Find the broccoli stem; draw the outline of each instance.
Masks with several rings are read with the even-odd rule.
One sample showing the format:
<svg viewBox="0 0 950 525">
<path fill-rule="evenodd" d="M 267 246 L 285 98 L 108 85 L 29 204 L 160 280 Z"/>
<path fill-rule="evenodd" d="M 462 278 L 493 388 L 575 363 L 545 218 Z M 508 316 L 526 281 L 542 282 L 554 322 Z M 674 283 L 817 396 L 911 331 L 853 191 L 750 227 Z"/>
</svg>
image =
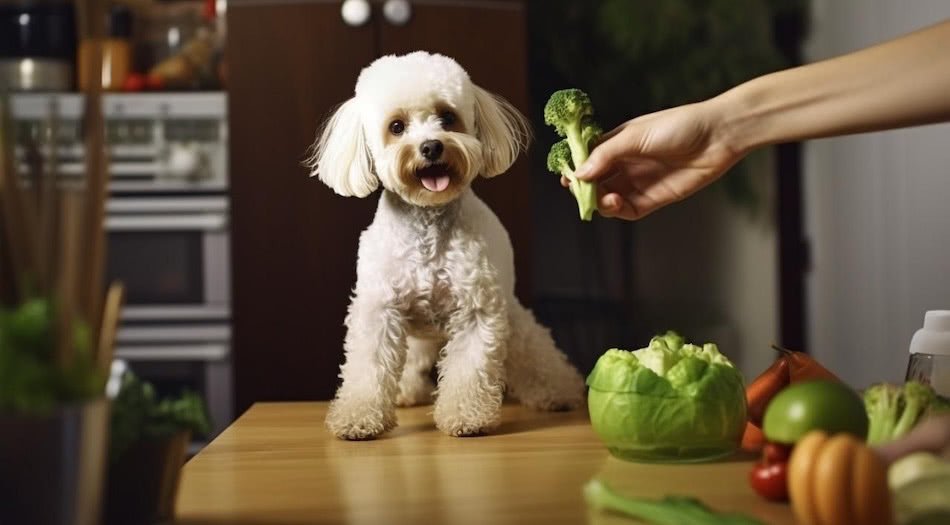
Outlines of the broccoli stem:
<svg viewBox="0 0 950 525">
<path fill-rule="evenodd" d="M 590 221 L 597 206 L 597 198 L 596 187 L 593 183 L 577 179 L 572 173 L 570 177 L 572 189 L 578 204 L 580 218 L 585 221 Z M 582 135 L 580 121 L 578 120 L 565 128 L 566 137 L 575 169 L 582 165 L 589 158 L 588 144 L 583 140 Z"/>
<path fill-rule="evenodd" d="M 889 440 L 893 440 L 901 437 L 908 433 L 917 423 L 925 407 L 917 397 L 905 394 L 905 407 L 899 418 L 894 425 L 889 436 Z"/>
<path fill-rule="evenodd" d="M 597 206 L 596 188 L 594 184 L 574 178 L 571 182 L 571 186 L 576 199 L 578 203 L 579 213 L 580 218 L 585 221 L 590 221 Z"/>
</svg>

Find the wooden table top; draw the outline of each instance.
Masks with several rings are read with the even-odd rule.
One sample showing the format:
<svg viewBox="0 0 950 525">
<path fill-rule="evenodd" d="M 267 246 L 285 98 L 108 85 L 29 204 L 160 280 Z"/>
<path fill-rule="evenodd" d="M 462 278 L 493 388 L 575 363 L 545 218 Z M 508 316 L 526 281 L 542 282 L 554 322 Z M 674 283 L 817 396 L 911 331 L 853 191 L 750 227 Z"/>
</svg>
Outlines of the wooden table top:
<svg viewBox="0 0 950 525">
<path fill-rule="evenodd" d="M 446 523 L 498 524 L 561 523 L 625 524 L 633 520 L 588 510 L 582 495 L 582 486 L 596 475 L 624 495 L 650 497 L 678 494 L 696 496 L 714 509 L 744 512 L 772 525 L 793 524 L 790 506 L 766 502 L 754 494 L 746 481 L 752 460 L 746 456 L 720 462 L 689 465 L 636 464 L 612 458 L 593 433 L 584 409 L 567 413 L 539 413 L 506 404 L 501 427 L 493 435 L 471 438 L 452 438 L 435 430 L 429 406 L 398 410 L 399 427 L 376 441 L 348 442 L 335 439 L 323 426 L 327 403 L 258 403 L 184 466 L 177 505 L 177 523 L 188 525 L 220 524 L 257 525 L 336 523 L 384 525 L 407 523 L 430 525 Z"/>
</svg>

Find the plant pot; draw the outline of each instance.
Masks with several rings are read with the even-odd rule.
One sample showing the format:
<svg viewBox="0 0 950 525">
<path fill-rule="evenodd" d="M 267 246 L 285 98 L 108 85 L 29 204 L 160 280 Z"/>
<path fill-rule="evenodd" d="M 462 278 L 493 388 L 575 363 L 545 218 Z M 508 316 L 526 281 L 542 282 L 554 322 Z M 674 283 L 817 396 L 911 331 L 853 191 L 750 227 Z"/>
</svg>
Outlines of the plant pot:
<svg viewBox="0 0 950 525">
<path fill-rule="evenodd" d="M 0 414 L 0 523 L 47 525 L 98 525 L 100 517 L 108 435 L 109 413 L 108 402 L 103 398 L 83 403 L 59 407 L 47 416 L 31 416 L 15 414 Z"/>
<path fill-rule="evenodd" d="M 189 431 L 182 431 L 166 438 L 139 440 L 127 449 L 118 460 L 109 466 L 108 475 L 105 519 L 106 525 L 149 524 L 173 520 L 175 504 L 182 465 L 184 464 L 187 448 L 191 435 Z"/>
</svg>

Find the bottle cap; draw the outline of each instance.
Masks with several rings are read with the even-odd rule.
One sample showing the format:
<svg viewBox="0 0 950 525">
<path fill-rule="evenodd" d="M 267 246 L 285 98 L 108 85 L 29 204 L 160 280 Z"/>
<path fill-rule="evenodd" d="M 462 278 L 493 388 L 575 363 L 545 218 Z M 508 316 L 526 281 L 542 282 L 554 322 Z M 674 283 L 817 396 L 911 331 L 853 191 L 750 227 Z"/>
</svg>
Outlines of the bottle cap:
<svg viewBox="0 0 950 525">
<path fill-rule="evenodd" d="M 945 355 L 950 356 L 950 310 L 933 310 L 926 312 L 923 327 L 915 332 L 910 344 L 910 353 L 917 354 Z"/>
</svg>

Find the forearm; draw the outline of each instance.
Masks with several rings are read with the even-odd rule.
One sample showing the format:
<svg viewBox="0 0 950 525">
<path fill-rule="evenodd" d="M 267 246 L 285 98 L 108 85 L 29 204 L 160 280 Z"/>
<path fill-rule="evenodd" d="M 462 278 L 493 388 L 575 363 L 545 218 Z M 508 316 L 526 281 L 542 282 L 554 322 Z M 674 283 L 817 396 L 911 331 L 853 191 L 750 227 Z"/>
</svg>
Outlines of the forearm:
<svg viewBox="0 0 950 525">
<path fill-rule="evenodd" d="M 854 53 L 756 78 L 711 100 L 722 116 L 729 143 L 738 150 L 745 151 L 769 144 L 926 124 L 950 120 L 950 20 L 945 22 Z"/>
</svg>

